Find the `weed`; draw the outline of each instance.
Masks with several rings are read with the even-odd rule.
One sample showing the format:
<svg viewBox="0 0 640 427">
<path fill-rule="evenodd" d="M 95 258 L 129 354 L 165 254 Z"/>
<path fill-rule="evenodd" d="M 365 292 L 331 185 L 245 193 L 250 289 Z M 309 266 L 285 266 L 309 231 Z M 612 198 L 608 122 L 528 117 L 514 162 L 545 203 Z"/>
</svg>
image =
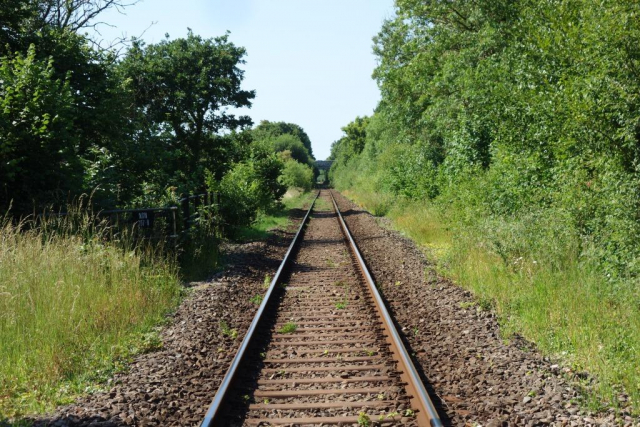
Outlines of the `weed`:
<svg viewBox="0 0 640 427">
<path fill-rule="evenodd" d="M 283 334 L 287 334 L 295 332 L 297 329 L 297 324 L 293 322 L 287 322 L 286 324 L 281 327 L 278 331 L 278 333 Z"/>
<path fill-rule="evenodd" d="M 359 412 L 357 422 L 358 426 L 367 427 L 371 426 L 371 420 L 369 416 L 364 412 Z"/>
<path fill-rule="evenodd" d="M 250 302 L 255 303 L 253 304 L 259 305 L 262 303 L 263 297 L 262 295 L 258 294 L 257 294 L 250 298 Z"/>
<path fill-rule="evenodd" d="M 480 298 L 478 301 L 478 305 L 479 309 L 486 312 L 491 311 L 493 304 L 492 300 L 489 298 Z"/>
<path fill-rule="evenodd" d="M 471 301 L 467 301 L 469 302 L 461 302 L 458 304 L 461 309 L 467 309 L 476 305 L 475 302 Z"/>
<path fill-rule="evenodd" d="M 395 284 L 395 286 L 400 286 L 402 283 L 400 281 L 396 281 Z"/>
<path fill-rule="evenodd" d="M 221 329 L 222 335 L 226 337 L 229 337 L 234 340 L 237 338 L 238 334 L 236 329 L 231 329 L 225 321 L 221 321 L 219 325 Z"/>
<path fill-rule="evenodd" d="M 337 310 L 338 309 L 344 309 L 346 308 L 348 303 L 346 299 L 342 299 L 344 300 L 339 301 L 334 304 Z"/>
<path fill-rule="evenodd" d="M 333 268 L 337 267 L 337 266 L 336 262 L 331 259 L 327 259 L 326 262 L 327 266 L 331 268 Z"/>
<path fill-rule="evenodd" d="M 270 403 L 270 399 L 266 398 L 263 400 L 263 402 L 266 406 L 267 405 Z"/>
<path fill-rule="evenodd" d="M 408 417 L 412 417 L 415 416 L 415 411 L 411 409 L 406 409 L 404 415 L 404 416 Z"/>
<path fill-rule="evenodd" d="M 413 333 L 414 336 L 418 336 L 419 334 L 419 328 L 417 327 L 415 327 L 412 329 Z"/>
<path fill-rule="evenodd" d="M 271 277 L 271 276 L 267 274 L 264 279 L 263 284 L 263 289 L 268 289 L 271 283 L 272 278 Z"/>
<path fill-rule="evenodd" d="M 392 412 L 387 414 L 381 414 L 378 419 L 379 421 L 383 421 L 386 419 L 390 419 L 400 415 L 399 414 L 397 411 Z"/>
</svg>

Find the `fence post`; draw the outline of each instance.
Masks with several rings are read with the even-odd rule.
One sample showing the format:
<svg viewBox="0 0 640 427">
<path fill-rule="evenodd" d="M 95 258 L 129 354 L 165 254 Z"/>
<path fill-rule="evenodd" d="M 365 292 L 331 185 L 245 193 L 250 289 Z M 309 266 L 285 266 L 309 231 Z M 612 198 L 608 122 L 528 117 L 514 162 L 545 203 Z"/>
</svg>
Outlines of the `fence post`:
<svg viewBox="0 0 640 427">
<path fill-rule="evenodd" d="M 184 225 L 184 231 L 188 230 L 189 228 L 189 220 L 190 216 L 189 207 L 189 196 L 183 194 L 181 203 L 182 205 L 182 209 Z"/>
<path fill-rule="evenodd" d="M 177 238 L 177 230 L 176 217 L 176 213 L 175 209 L 172 209 L 172 225 L 173 237 L 174 235 L 173 240 L 176 240 Z"/>
</svg>

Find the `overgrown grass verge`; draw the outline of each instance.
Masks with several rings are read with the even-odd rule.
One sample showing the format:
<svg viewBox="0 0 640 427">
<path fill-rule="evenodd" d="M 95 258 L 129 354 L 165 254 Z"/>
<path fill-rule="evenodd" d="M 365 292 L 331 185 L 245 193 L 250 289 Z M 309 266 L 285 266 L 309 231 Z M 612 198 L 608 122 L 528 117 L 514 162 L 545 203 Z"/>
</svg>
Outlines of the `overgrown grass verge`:
<svg viewBox="0 0 640 427">
<path fill-rule="evenodd" d="M 578 241 L 564 222 L 561 212 L 534 212 L 518 217 L 501 218 L 477 216 L 451 204 L 441 205 L 437 202 L 408 202 L 398 198 L 391 204 L 388 197 L 369 191 L 352 189 L 343 193 L 374 213 L 383 211 L 392 221 L 393 225 L 425 249 L 431 259 L 436 261 L 440 273 L 451 278 L 458 284 L 472 291 L 481 305 L 493 305 L 499 316 L 505 339 L 517 332 L 537 344 L 538 348 L 575 372 L 588 371 L 597 381 L 584 380 L 582 385 L 589 405 L 593 410 L 604 406 L 622 408 L 631 406 L 636 415 L 640 412 L 640 288 L 636 282 L 610 281 L 598 267 L 597 261 L 588 256 L 588 243 Z M 623 390 L 630 396 L 631 402 L 624 401 Z"/>
<path fill-rule="evenodd" d="M 55 229 L 39 228 L 23 229 L 5 220 L 0 226 L 0 421 L 51 410 L 57 405 L 70 402 L 77 395 L 96 389 L 135 354 L 155 348 L 161 345 L 154 327 L 162 322 L 167 312 L 175 307 L 180 298 L 181 290 L 176 264 L 159 251 L 148 248 L 124 249 L 120 244 L 108 243 L 93 226 L 93 221 L 83 216 L 78 223 L 59 224 Z"/>
<path fill-rule="evenodd" d="M 291 209 L 301 209 L 309 205 L 316 193 L 314 191 L 306 192 L 296 189 L 290 189 L 283 198 L 282 202 L 267 212 L 260 212 L 255 223 L 248 227 L 241 227 L 235 234 L 234 238 L 238 241 L 248 241 L 263 240 L 267 238 L 272 230 L 286 228 L 290 222 L 289 214 Z"/>
</svg>

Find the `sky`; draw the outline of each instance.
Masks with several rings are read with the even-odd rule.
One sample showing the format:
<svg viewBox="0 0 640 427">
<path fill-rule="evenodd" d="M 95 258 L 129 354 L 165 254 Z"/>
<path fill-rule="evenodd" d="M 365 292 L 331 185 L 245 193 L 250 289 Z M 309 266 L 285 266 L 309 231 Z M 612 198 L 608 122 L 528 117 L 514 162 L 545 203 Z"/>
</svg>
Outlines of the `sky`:
<svg viewBox="0 0 640 427">
<path fill-rule="evenodd" d="M 358 116 L 371 115 L 380 98 L 379 91 L 371 76 L 377 62 L 372 52 L 372 38 L 379 31 L 384 20 L 393 16 L 393 0 L 144 0 L 125 9 L 124 14 L 109 10 L 100 15 L 100 20 L 113 26 L 102 25 L 97 28 L 106 42 L 123 35 L 140 37 L 148 43 L 154 43 L 163 39 L 167 32 L 171 38 L 185 37 L 189 27 L 196 34 L 206 38 L 219 36 L 230 30 L 230 41 L 247 49 L 243 89 L 256 91 L 256 96 L 251 109 L 242 109 L 241 114 L 250 115 L 256 125 L 262 120 L 291 122 L 300 125 L 310 137 L 315 157 L 321 161 L 329 155 L 331 143 L 342 136 L 341 128 Z"/>
</svg>

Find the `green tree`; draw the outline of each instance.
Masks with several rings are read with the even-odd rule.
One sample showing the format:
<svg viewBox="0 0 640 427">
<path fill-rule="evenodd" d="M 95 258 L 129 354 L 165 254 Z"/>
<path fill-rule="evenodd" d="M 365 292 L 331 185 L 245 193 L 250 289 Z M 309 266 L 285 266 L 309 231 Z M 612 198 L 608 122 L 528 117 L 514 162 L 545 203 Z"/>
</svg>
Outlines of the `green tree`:
<svg viewBox="0 0 640 427">
<path fill-rule="evenodd" d="M 275 152 L 288 152 L 291 158 L 303 164 L 309 165 L 313 165 L 314 162 L 311 156 L 303 144 L 296 136 L 289 134 L 283 134 L 270 141 L 269 141 Z"/>
<path fill-rule="evenodd" d="M 3 57 L 0 63 L 0 180 L 2 187 L 0 197 L 0 205 L 6 209 L 13 199 L 14 208 L 20 211 L 29 210 L 31 201 L 44 202 L 55 199 L 57 193 L 70 189 L 81 180 L 82 170 L 71 135 L 73 124 L 73 101 L 68 80 L 55 79 L 52 61 L 41 61 L 37 59 L 33 45 L 25 56 L 18 54 L 14 58 Z"/>
<path fill-rule="evenodd" d="M 227 157 L 233 146 L 228 138 L 220 137 L 218 133 L 249 126 L 252 122 L 248 116 L 237 117 L 227 112 L 226 107 L 249 107 L 255 95 L 254 91 L 245 91 L 240 88 L 244 73 L 238 66 L 244 63 L 245 49 L 236 46 L 229 41 L 228 35 L 211 39 L 203 39 L 189 31 L 188 37 L 172 40 L 166 39 L 157 44 L 145 45 L 140 41 L 135 41 L 122 64 L 122 70 L 129 80 L 141 121 L 147 132 L 157 136 L 157 149 L 166 155 L 162 175 L 168 178 L 184 192 L 203 188 L 205 170 L 210 170 L 217 177 L 221 177 L 225 170 L 219 159 Z"/>
<path fill-rule="evenodd" d="M 307 165 L 292 159 L 284 161 L 284 166 L 282 174 L 279 178 L 279 182 L 286 186 L 288 188 L 300 188 L 306 191 L 310 191 L 313 185 L 314 173 L 313 168 Z"/>
<path fill-rule="evenodd" d="M 291 135 L 297 138 L 306 149 L 311 159 L 314 159 L 310 138 L 303 129 L 303 128 L 296 124 L 284 122 L 272 122 L 264 120 L 257 126 L 253 130 L 253 135 L 256 140 L 262 140 L 275 139 L 282 135 Z"/>
</svg>

